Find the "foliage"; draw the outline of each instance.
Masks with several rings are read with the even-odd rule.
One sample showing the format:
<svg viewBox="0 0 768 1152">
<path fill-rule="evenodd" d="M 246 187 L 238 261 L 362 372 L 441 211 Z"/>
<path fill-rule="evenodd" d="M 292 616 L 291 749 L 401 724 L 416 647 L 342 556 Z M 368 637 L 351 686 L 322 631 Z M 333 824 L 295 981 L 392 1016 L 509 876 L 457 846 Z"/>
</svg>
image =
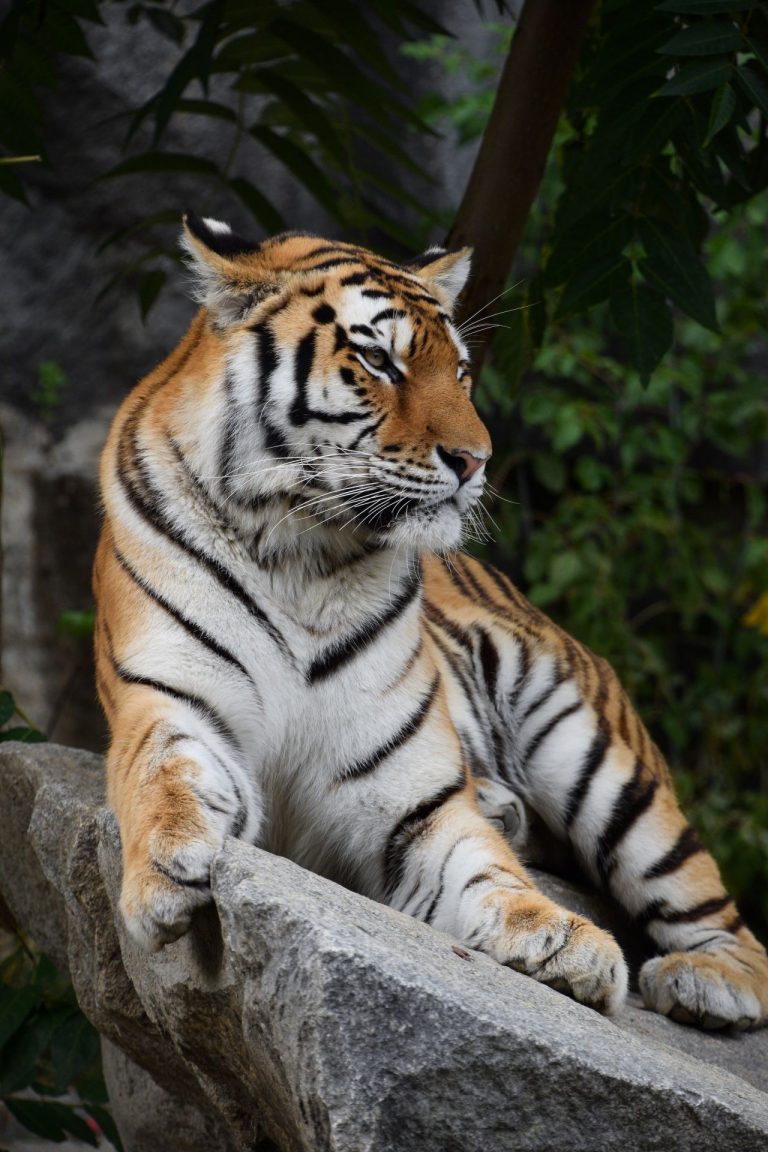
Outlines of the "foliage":
<svg viewBox="0 0 768 1152">
<path fill-rule="evenodd" d="M 66 375 L 61 367 L 55 360 L 43 360 L 38 365 L 38 382 L 36 390 L 32 393 L 32 397 L 36 404 L 41 418 L 45 421 L 49 421 L 55 414 L 61 402 L 62 396 L 68 382 Z"/>
<path fill-rule="evenodd" d="M 107 1094 L 100 1069 L 99 1036 L 78 1008 L 71 986 L 59 975 L 49 959 L 34 952 L 20 935 L 13 950 L 0 964 L 0 1100 L 24 1128 L 49 1141 L 60 1142 L 72 1136 L 94 1147 L 99 1146 L 98 1132 L 103 1132 L 119 1151 L 121 1144 L 107 1104 Z"/>
<path fill-rule="evenodd" d="M 541 270 L 553 251 L 564 200 L 570 196 L 564 159 L 573 142 L 573 127 L 566 119 L 561 127 L 515 271 L 528 275 L 487 311 L 500 321 L 491 357 L 479 382 L 477 399 L 495 433 L 494 482 L 503 495 L 492 514 L 498 525 L 495 556 L 533 600 L 574 634 L 612 662 L 673 766 L 682 798 L 717 857 L 748 921 L 768 939 L 768 612 L 768 546 L 765 445 L 768 441 L 768 410 L 761 359 L 765 356 L 764 269 L 768 245 L 768 192 L 719 212 L 710 204 L 714 226 L 703 246 L 703 262 L 714 289 L 719 325 L 715 333 L 675 310 L 675 341 L 662 366 L 647 383 L 643 371 L 626 369 L 631 350 L 615 327 L 615 299 L 573 316 L 541 303 L 551 294 Z M 482 71 L 468 58 L 463 64 L 478 87 L 467 99 L 479 124 L 489 114 L 493 91 Z M 467 120 L 464 107 L 431 101 L 432 122 L 464 138 Z M 435 38 L 419 47 L 419 56 L 462 68 L 458 47 Z"/>
<path fill-rule="evenodd" d="M 0 741 L 40 742 L 45 740 L 45 736 L 33 726 L 29 719 L 16 703 L 11 693 L 6 690 L 0 690 Z"/>
<path fill-rule="evenodd" d="M 211 0 L 183 11 L 169 2 L 120 4 L 115 0 L 16 0 L 0 28 L 0 145 L 10 153 L 39 153 L 47 163 L 40 94 L 56 85 L 55 59 L 62 54 L 91 57 L 87 30 L 117 6 L 122 8 L 139 44 L 147 36 L 163 36 L 179 48 L 178 59 L 161 87 L 144 105 L 128 112 L 126 159 L 99 177 L 110 180 L 178 174 L 196 178 L 198 207 L 217 197 L 245 209 L 258 232 L 273 233 L 288 227 L 282 214 L 254 178 L 268 156 L 304 187 L 345 234 L 408 250 L 417 245 L 432 219 L 425 205 L 430 180 L 403 140 L 403 126 L 423 136 L 430 133 L 403 94 L 403 81 L 382 44 L 389 37 L 398 41 L 444 30 L 416 0 L 369 0 L 363 7 L 347 0 L 324 4 L 317 0 L 264 0 L 256 6 L 237 0 Z M 138 232 L 153 236 L 136 262 L 121 269 L 114 283 L 130 274 L 137 287 L 142 314 L 146 316 L 164 286 L 169 262 L 177 261 L 178 212 L 150 212 L 104 240 L 101 250 Z M 222 140 L 229 142 L 224 154 L 180 153 L 168 142 L 169 130 L 181 117 L 215 122 L 221 130 L 209 146 L 220 153 Z M 0 189 L 20 199 L 27 199 L 21 171 L 0 166 Z M 408 173 L 425 192 L 425 197 L 410 196 L 394 173 Z M 403 223 L 403 208 L 410 208 L 411 227 Z"/>
</svg>

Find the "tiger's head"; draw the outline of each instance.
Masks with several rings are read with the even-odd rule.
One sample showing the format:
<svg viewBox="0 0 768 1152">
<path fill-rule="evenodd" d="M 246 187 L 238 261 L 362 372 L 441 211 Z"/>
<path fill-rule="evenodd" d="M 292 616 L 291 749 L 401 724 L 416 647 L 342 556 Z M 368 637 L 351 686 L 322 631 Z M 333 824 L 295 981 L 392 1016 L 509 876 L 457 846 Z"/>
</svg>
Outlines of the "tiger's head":
<svg viewBox="0 0 768 1152">
<path fill-rule="evenodd" d="M 450 253 L 435 247 L 408 265 L 398 265 L 356 246 L 300 233 L 286 233 L 256 245 L 238 238 L 225 223 L 187 215 L 183 240 L 196 281 L 196 296 L 208 309 L 208 324 L 221 350 L 227 406 L 217 471 L 223 491 L 241 507 L 276 492 L 301 497 L 306 516 L 389 543 L 439 549 L 459 545 L 467 518 L 483 492 L 485 464 L 491 452 L 490 438 L 472 403 L 469 355 L 451 315 L 470 271 L 470 249 Z"/>
</svg>

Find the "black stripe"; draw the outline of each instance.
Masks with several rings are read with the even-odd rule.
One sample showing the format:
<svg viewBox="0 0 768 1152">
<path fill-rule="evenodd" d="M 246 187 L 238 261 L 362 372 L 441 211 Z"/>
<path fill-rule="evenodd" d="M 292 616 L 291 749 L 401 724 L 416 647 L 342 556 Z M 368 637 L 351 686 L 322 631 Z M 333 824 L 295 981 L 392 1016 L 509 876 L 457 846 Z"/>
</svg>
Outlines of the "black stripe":
<svg viewBox="0 0 768 1152">
<path fill-rule="evenodd" d="M 219 451 L 219 462 L 218 473 L 221 479 L 221 486 L 225 494 L 229 493 L 234 455 L 237 427 L 237 413 L 233 399 L 233 384 L 231 373 L 227 369 L 224 380 L 224 400 L 226 413 Z"/>
<path fill-rule="evenodd" d="M 433 603 L 430 599 L 425 606 L 425 612 L 429 619 L 461 647 L 465 649 L 471 658 L 473 655 L 473 639 L 471 633 L 450 619 Z"/>
<path fill-rule="evenodd" d="M 289 413 L 289 417 L 294 424 L 299 425 L 305 424 L 309 418 L 309 411 L 306 399 L 306 391 L 309 378 L 314 362 L 316 343 L 316 334 L 314 330 L 310 330 L 300 341 L 296 349 L 295 355 L 294 372 L 297 394 Z"/>
<path fill-rule="evenodd" d="M 414 839 L 424 828 L 430 819 L 442 806 L 466 787 L 463 775 L 455 781 L 404 815 L 393 828 L 388 838 L 383 857 L 383 871 L 385 891 L 389 897 L 396 891 L 402 881 L 406 854 Z"/>
<path fill-rule="evenodd" d="M 142 498 L 119 466 L 117 474 L 127 497 L 134 509 L 149 526 L 160 535 L 164 536 L 184 552 L 192 557 L 213 576 L 220 585 L 237 599 L 258 622 L 287 658 L 294 662 L 293 657 L 282 635 L 263 610 L 253 601 L 245 590 L 225 567 L 217 560 L 190 543 L 185 536 L 161 509 L 154 493 L 147 499 Z M 145 486 L 148 492 L 152 491 L 149 479 L 137 463 L 137 468 L 143 475 Z"/>
<path fill-rule="evenodd" d="M 634 918 L 642 925 L 646 925 L 655 920 L 659 920 L 667 924 L 691 923 L 719 912 L 733 902 L 732 897 L 727 894 L 720 897 L 709 899 L 687 909 L 679 910 L 670 909 L 664 900 L 654 900 L 639 914 Z"/>
<path fill-rule="evenodd" d="M 552 682 L 526 709 L 520 718 L 521 725 L 549 701 L 566 679 L 560 668 L 556 666 Z"/>
<path fill-rule="evenodd" d="M 334 268 L 339 266 L 352 264 L 359 265 L 363 261 L 358 257 L 348 257 L 344 256 L 331 259 L 309 266 L 305 266 L 299 269 L 302 273 L 307 273 Z"/>
<path fill-rule="evenodd" d="M 137 573 L 116 546 L 114 552 L 116 559 L 129 578 L 153 601 L 169 615 L 191 636 L 217 656 L 235 667 L 253 684 L 250 674 L 241 662 L 230 652 L 222 646 L 206 631 L 198 624 L 184 615 Z"/>
<path fill-rule="evenodd" d="M 231 729 L 211 705 L 200 697 L 193 694 L 184 692 L 158 680 L 133 673 L 128 670 L 117 661 L 113 654 L 111 654 L 114 670 L 116 674 L 124 683 L 147 687 L 188 705 L 202 713 L 215 731 L 237 749 L 240 747 L 237 738 Z"/>
<path fill-rule="evenodd" d="M 417 575 L 408 580 L 404 588 L 385 613 L 371 618 L 359 629 L 331 646 L 313 660 L 306 673 L 307 683 L 314 684 L 325 679 L 360 654 L 374 642 L 385 628 L 396 620 L 415 599 L 421 588 L 421 577 Z"/>
<path fill-rule="evenodd" d="M 462 690 L 471 713 L 477 727 L 485 735 L 485 720 L 475 694 L 475 685 L 471 677 L 467 675 L 461 664 L 461 657 L 453 653 L 437 631 L 434 624 L 428 620 L 427 625 L 429 633 L 448 664 L 457 682 Z"/>
<path fill-rule="evenodd" d="M 360 285 L 370 278 L 370 272 L 367 270 L 349 274 L 341 278 L 340 282 L 340 286 Z"/>
<path fill-rule="evenodd" d="M 439 872 L 437 889 L 433 898 L 423 917 L 423 921 L 430 925 L 442 897 L 444 890 L 445 875 L 449 861 L 459 846 L 471 837 L 467 835 L 459 838 L 453 843 L 444 858 Z"/>
<path fill-rule="evenodd" d="M 370 323 L 374 325 L 386 319 L 396 320 L 407 316 L 406 312 L 397 308 L 389 308 L 381 311 L 371 318 Z"/>
<path fill-rule="evenodd" d="M 156 858 L 151 861 L 153 870 L 157 872 L 177 886 L 196 889 L 208 889 L 210 886 L 210 877 L 188 879 L 174 873 L 156 860 Z"/>
<path fill-rule="evenodd" d="M 336 317 L 336 313 L 332 306 L 325 301 L 315 307 L 312 313 L 312 317 L 316 323 L 323 325 L 333 322 Z"/>
<path fill-rule="evenodd" d="M 649 880 L 673 873 L 678 869 L 692 856 L 704 850 L 692 825 L 688 825 L 679 836 L 674 846 L 652 866 L 647 869 L 643 875 L 643 880 Z"/>
<path fill-rule="evenodd" d="M 361 291 L 361 295 L 368 298 L 376 298 L 391 299 L 395 296 L 393 292 L 380 288 L 374 289 L 364 289 Z"/>
<path fill-rule="evenodd" d="M 538 750 L 541 745 L 560 723 L 583 707 L 582 701 L 578 701 L 563 709 L 541 728 L 526 747 L 523 757 L 523 764 L 527 765 L 531 758 Z"/>
<path fill-rule="evenodd" d="M 605 719 L 601 717 L 598 722 L 598 730 L 595 735 L 586 756 L 584 763 L 578 778 L 571 790 L 566 801 L 564 811 L 564 823 L 566 828 L 570 828 L 577 817 L 587 793 L 590 783 L 602 764 L 611 742 Z"/>
<path fill-rule="evenodd" d="M 487 690 L 491 703 L 495 704 L 500 660 L 498 652 L 490 636 L 484 629 L 479 629 L 480 661 Z"/>
<path fill-rule="evenodd" d="M 533 668 L 528 644 L 518 635 L 515 639 L 520 651 L 520 660 L 515 682 L 508 698 L 508 709 L 514 713 L 522 691 L 526 687 Z"/>
<path fill-rule="evenodd" d="M 436 674 L 429 690 L 417 709 L 393 736 L 365 759 L 345 768 L 338 778 L 336 783 L 343 783 L 353 780 L 357 780 L 375 771 L 382 762 L 403 746 L 420 730 L 426 719 L 436 696 L 440 681 L 440 675 Z"/>
<path fill-rule="evenodd" d="M 647 771 L 642 761 L 637 757 L 632 778 L 624 784 L 615 803 L 608 825 L 598 839 L 596 847 L 596 859 L 598 870 L 604 881 L 615 866 L 614 854 L 615 849 L 634 824 L 651 807 L 659 782 L 654 778 L 643 780 L 643 776 Z"/>
<path fill-rule="evenodd" d="M 356 450 L 365 437 L 374 433 L 379 428 L 386 418 L 386 413 L 370 424 L 364 426 L 358 433 L 354 439 L 349 445 L 347 451 L 350 452 Z"/>
<path fill-rule="evenodd" d="M 289 412 L 289 417 L 294 425 L 302 426 L 311 420 L 337 424 L 347 424 L 362 421 L 370 416 L 369 410 L 363 413 L 347 411 L 338 414 L 312 408 L 307 404 L 307 387 L 314 363 L 316 344 L 316 332 L 313 328 L 300 341 L 295 351 L 294 372 L 297 392 Z"/>
</svg>

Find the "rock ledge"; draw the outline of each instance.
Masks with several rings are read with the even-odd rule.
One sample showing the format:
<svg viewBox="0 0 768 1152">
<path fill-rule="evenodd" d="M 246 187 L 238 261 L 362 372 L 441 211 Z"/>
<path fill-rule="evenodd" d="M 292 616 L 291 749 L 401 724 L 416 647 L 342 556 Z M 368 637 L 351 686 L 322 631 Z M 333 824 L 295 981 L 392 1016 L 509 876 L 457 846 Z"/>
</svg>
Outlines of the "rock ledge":
<svg viewBox="0 0 768 1152">
<path fill-rule="evenodd" d="M 213 882 L 215 906 L 202 912 L 188 937 L 149 957 L 126 937 L 115 911 L 120 875 L 119 840 L 114 820 L 104 808 L 101 758 L 62 747 L 5 744 L 0 749 L 0 890 L 17 918 L 72 977 L 81 1006 L 104 1037 L 105 1069 L 126 1152 L 154 1152 L 171 1142 L 177 1152 L 217 1149 L 298 1152 L 539 1152 L 567 1148 L 576 1152 L 699 1151 L 705 1145 L 727 1152 L 768 1152 L 768 1032 L 739 1036 L 706 1036 L 646 1013 L 633 1000 L 616 1020 L 605 1018 L 475 952 L 457 951 L 448 937 L 262 851 L 231 840 L 217 858 Z M 587 900 L 556 882 L 558 899 Z"/>
</svg>

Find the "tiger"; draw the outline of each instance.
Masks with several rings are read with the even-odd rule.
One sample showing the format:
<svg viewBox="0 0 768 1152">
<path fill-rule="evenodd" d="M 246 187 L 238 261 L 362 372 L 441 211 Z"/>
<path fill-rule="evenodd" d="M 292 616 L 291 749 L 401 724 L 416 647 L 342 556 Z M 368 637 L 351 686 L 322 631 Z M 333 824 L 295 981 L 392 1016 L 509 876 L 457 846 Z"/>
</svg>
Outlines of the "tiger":
<svg viewBox="0 0 768 1152">
<path fill-rule="evenodd" d="M 181 236 L 199 309 L 180 345 L 127 396 L 114 419 L 101 460 L 102 528 L 94 566 L 96 682 L 111 734 L 107 760 L 108 801 L 120 826 L 123 866 L 120 912 L 130 936 L 153 951 L 187 933 L 196 910 L 211 900 L 211 863 L 229 836 L 259 846 L 418 920 L 603 1014 L 616 1013 L 627 995 L 628 967 L 614 936 L 538 891 L 520 854 L 518 829 L 526 811 L 643 930 L 653 949 L 637 978 L 646 1006 L 679 1022 L 709 1029 L 757 1028 L 768 1019 L 768 959 L 723 886 L 717 866 L 678 807 L 668 768 L 608 663 L 551 622 L 496 568 L 461 550 L 484 489 L 491 438 L 473 403 L 470 354 L 454 314 L 470 273 L 471 250 L 435 248 L 399 264 L 355 244 L 297 231 L 250 243 L 219 220 L 187 214 Z"/>
</svg>

